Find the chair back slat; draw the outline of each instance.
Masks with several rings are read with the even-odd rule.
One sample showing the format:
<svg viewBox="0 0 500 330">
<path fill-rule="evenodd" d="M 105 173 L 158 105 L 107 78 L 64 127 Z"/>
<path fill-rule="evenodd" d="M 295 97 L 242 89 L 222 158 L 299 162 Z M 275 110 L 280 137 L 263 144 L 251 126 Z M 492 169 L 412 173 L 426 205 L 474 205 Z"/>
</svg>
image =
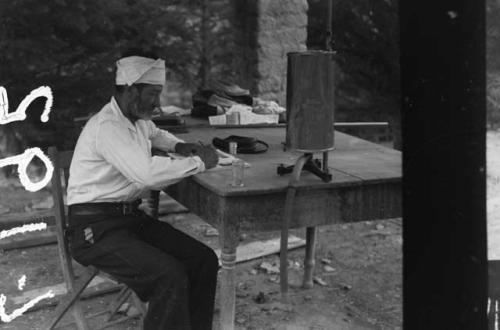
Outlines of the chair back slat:
<svg viewBox="0 0 500 330">
<path fill-rule="evenodd" d="M 61 176 L 68 177 L 63 173 L 68 172 L 73 151 L 59 152 L 56 147 L 49 147 L 48 152 L 54 168 L 54 172 L 51 180 L 52 186 L 52 195 L 54 203 L 54 212 L 59 254 L 61 261 L 63 275 L 65 282 L 69 284 L 68 290 L 73 290 L 72 285 L 74 277 L 74 271 L 72 265 L 72 260 L 66 235 L 67 222 L 63 196 L 63 187 L 61 179 Z"/>
<path fill-rule="evenodd" d="M 70 170 L 69 169 L 73 155 L 74 152 L 71 150 L 69 151 L 58 151 L 59 163 L 60 168 L 66 171 L 66 170 Z"/>
</svg>

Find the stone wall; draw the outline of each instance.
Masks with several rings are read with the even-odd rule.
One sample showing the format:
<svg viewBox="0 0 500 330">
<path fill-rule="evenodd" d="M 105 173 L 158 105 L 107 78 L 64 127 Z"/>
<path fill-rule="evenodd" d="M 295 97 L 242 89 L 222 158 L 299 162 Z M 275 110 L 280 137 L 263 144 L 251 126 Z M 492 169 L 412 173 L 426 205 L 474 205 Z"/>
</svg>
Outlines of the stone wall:
<svg viewBox="0 0 500 330">
<path fill-rule="evenodd" d="M 235 63 L 235 69 L 238 73 L 239 84 L 251 90 L 252 94 L 267 100 L 275 100 L 281 105 L 285 106 L 286 92 L 287 52 L 306 50 L 307 30 L 307 13 L 308 5 L 306 0 L 237 0 L 233 2 L 234 8 L 234 25 L 238 49 L 238 59 Z"/>
<path fill-rule="evenodd" d="M 307 30 L 307 13 L 308 7 L 307 0 L 210 0 L 207 4 L 208 16 L 211 22 L 215 24 L 201 36 L 201 48 L 207 49 L 205 58 L 199 58 L 199 65 L 206 65 L 203 69 L 207 75 L 207 82 L 188 88 L 179 84 L 174 77 L 169 77 L 169 84 L 164 90 L 162 97 L 162 104 L 172 104 L 184 107 L 190 107 L 192 93 L 203 85 L 210 87 L 212 81 L 221 79 L 237 84 L 243 88 L 250 90 L 253 96 L 257 96 L 267 100 L 277 101 L 280 105 L 285 106 L 286 94 L 287 53 L 306 50 Z"/>
</svg>

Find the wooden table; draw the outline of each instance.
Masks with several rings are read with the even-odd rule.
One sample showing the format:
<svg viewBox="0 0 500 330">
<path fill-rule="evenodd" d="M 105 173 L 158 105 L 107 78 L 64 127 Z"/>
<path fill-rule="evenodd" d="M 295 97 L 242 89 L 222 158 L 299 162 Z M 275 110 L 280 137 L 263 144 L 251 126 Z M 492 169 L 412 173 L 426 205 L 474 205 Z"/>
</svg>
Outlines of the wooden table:
<svg viewBox="0 0 500 330">
<path fill-rule="evenodd" d="M 226 137 L 230 135 L 239 135 L 256 137 L 269 143 L 270 147 L 266 153 L 253 155 L 239 155 L 252 166 L 245 169 L 244 178 L 245 186 L 236 188 L 229 185 L 231 178 L 231 168 L 215 169 L 194 176 L 182 181 L 169 189 L 169 194 L 194 213 L 218 229 L 221 248 L 221 261 L 222 265 L 220 295 L 222 329 L 233 329 L 235 310 L 235 272 L 236 254 L 240 231 L 258 230 L 263 231 L 280 229 L 283 217 L 286 191 L 289 183 L 289 175 L 278 176 L 276 171 L 279 164 L 294 165 L 300 155 L 283 151 L 282 143 L 285 139 L 285 127 L 252 129 L 190 128 L 188 133 L 176 135 L 188 142 L 202 141 L 210 144 L 213 137 Z M 402 213 L 401 192 L 401 153 L 336 131 L 335 136 L 335 150 L 329 153 L 329 167 L 334 179 L 329 183 L 325 183 L 312 174 L 304 171 L 295 199 L 294 214 L 290 228 L 307 227 L 309 232 L 316 226 L 321 225 L 399 217 Z M 308 267 L 313 267 L 314 257 L 304 263 Z M 314 239 L 314 235 L 308 235 L 309 240 Z"/>
</svg>

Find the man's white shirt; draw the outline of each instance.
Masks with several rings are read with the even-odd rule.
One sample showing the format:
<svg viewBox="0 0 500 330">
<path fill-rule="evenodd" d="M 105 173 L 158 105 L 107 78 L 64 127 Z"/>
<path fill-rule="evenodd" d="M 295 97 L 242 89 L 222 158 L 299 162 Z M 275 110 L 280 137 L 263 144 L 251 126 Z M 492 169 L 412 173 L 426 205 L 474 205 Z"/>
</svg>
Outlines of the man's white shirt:
<svg viewBox="0 0 500 330">
<path fill-rule="evenodd" d="M 204 171 L 205 167 L 203 161 L 197 156 L 176 159 L 158 156 L 151 156 L 152 147 L 166 151 L 174 151 L 175 144 L 185 142 L 164 130 L 158 129 L 152 121 L 138 120 L 133 124 L 122 113 L 115 99 L 113 97 L 110 102 L 101 109 L 102 110 L 88 120 L 77 142 L 70 168 L 68 187 L 68 205 L 92 202 L 113 202 L 132 201 L 143 196 L 148 190 L 153 189 L 159 190 L 177 182 L 186 177 Z"/>
</svg>

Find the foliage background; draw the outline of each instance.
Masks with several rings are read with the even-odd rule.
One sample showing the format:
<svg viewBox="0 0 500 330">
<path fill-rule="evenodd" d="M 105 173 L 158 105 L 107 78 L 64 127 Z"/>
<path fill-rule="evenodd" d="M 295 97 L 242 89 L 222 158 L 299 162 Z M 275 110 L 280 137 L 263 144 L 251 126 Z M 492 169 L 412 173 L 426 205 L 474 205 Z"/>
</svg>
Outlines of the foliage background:
<svg viewBox="0 0 500 330">
<path fill-rule="evenodd" d="M 332 26 L 333 36 L 333 48 L 337 53 L 338 70 L 336 75 L 338 100 L 337 109 L 340 113 L 350 111 L 345 116 L 352 120 L 387 120 L 387 116 L 398 116 L 400 89 L 398 0 L 333 0 Z M 326 21 L 327 1 L 321 0 L 309 0 L 308 48 L 324 49 L 326 36 Z"/>
<path fill-rule="evenodd" d="M 0 86 L 6 86 L 12 111 L 29 91 L 41 85 L 50 85 L 56 95 L 50 122 L 42 125 L 38 120 L 42 107 L 41 102 L 31 105 L 27 122 L 3 126 L 3 130 L 22 132 L 31 144 L 50 144 L 50 132 L 57 132 L 59 138 L 69 134 L 68 126 L 74 117 L 82 116 L 99 109 L 110 98 L 114 76 L 114 62 L 124 50 L 130 47 L 149 48 L 155 44 L 155 51 L 166 60 L 173 89 L 193 92 L 201 86 L 206 86 L 211 78 L 219 76 L 232 77 L 235 43 L 232 38 L 230 0 L 70 0 L 0 0 Z M 397 0 L 333 0 L 333 47 L 337 52 L 338 65 L 337 76 L 337 111 L 339 120 L 391 120 L 399 123 L 399 33 Z M 500 23 L 500 0 L 487 0 L 487 40 L 488 123 L 491 128 L 500 127 Z M 309 0 L 308 49 L 325 49 L 326 16 L 327 0 Z"/>
<path fill-rule="evenodd" d="M 492 129 L 496 129 L 500 128 L 500 0 L 487 0 L 487 4 L 486 13 L 487 17 L 486 28 L 486 38 L 487 50 L 486 54 L 487 66 L 487 116 L 488 128 Z"/>
<path fill-rule="evenodd" d="M 2 0 L 2 24 L 0 46 L 3 50 L 0 56 L 1 64 L 1 83 L 12 89 L 15 96 L 24 89 L 28 90 L 41 82 L 53 86 L 61 97 L 58 102 L 63 108 L 70 107 L 83 108 L 106 100 L 113 88 L 109 83 L 113 81 L 114 62 L 125 49 L 133 47 L 149 49 L 155 46 L 153 50 L 166 60 L 166 64 L 171 74 L 191 88 L 195 86 L 204 78 L 200 63 L 210 66 L 212 61 L 231 54 L 223 48 L 231 48 L 228 39 L 223 33 L 224 23 L 219 11 L 220 1 L 212 2 L 200 0 L 179 1 L 169 0 L 109 0 L 105 1 L 91 0 L 60 0 L 48 1 L 26 0 L 8 1 Z M 216 51 L 203 50 L 208 53 L 202 54 L 202 48 L 216 39 L 220 46 Z"/>
<path fill-rule="evenodd" d="M 11 108 L 17 105 L 29 91 L 41 85 L 50 85 L 56 96 L 50 123 L 41 124 L 38 119 L 42 104 L 31 105 L 26 123 L 18 123 L 0 128 L 20 132 L 31 145 L 49 145 L 56 131 L 57 141 L 75 138 L 67 128 L 74 118 L 98 110 L 110 98 L 114 76 L 114 62 L 124 50 L 130 47 L 148 48 L 155 44 L 155 51 L 166 60 L 173 91 L 193 91 L 208 84 L 211 78 L 223 76 L 229 78 L 234 77 L 235 50 L 231 22 L 231 2 L 227 0 L 51 0 L 0 0 L 0 85 L 7 87 Z M 333 47 L 337 52 L 338 68 L 337 72 L 336 103 L 337 119 L 343 121 L 390 121 L 396 129 L 400 120 L 399 43 L 398 0 L 333 0 Z M 488 123 L 491 129 L 500 126 L 500 8 L 500 0 L 487 0 L 487 37 Z M 325 49 L 325 40 L 327 0 L 309 0 L 308 45 L 309 49 Z M 188 98 L 180 98 L 178 105 L 187 106 Z"/>
<path fill-rule="evenodd" d="M 44 101 L 33 102 L 28 111 L 28 119 L 22 123 L 17 122 L 1 127 L 6 130 L 22 131 L 30 145 L 60 144 L 62 138 L 74 141 L 70 128 L 73 118 L 97 111 L 108 101 L 113 91 L 115 61 L 127 48 L 136 47 L 154 51 L 166 60 L 170 80 L 177 82 L 183 89 L 193 89 L 204 84 L 211 74 L 230 74 L 230 67 L 221 65 L 223 58 L 230 57 L 233 47 L 226 31 L 229 27 L 225 18 L 226 11 L 221 9 L 222 1 L 194 0 L 183 1 L 177 0 L 43 0 L 0 0 L 0 85 L 7 88 L 11 112 L 30 90 L 43 85 L 51 86 L 55 98 L 49 123 L 40 123 L 39 119 Z M 213 46 L 215 40 L 218 47 Z"/>
<path fill-rule="evenodd" d="M 332 29 L 333 49 L 337 54 L 335 117 L 337 121 L 378 121 L 389 122 L 394 149 L 402 150 L 400 100 L 399 27 L 398 0 L 333 0 Z M 309 0 L 308 47 L 313 48 L 325 49 L 328 2 L 324 0 Z"/>
</svg>

